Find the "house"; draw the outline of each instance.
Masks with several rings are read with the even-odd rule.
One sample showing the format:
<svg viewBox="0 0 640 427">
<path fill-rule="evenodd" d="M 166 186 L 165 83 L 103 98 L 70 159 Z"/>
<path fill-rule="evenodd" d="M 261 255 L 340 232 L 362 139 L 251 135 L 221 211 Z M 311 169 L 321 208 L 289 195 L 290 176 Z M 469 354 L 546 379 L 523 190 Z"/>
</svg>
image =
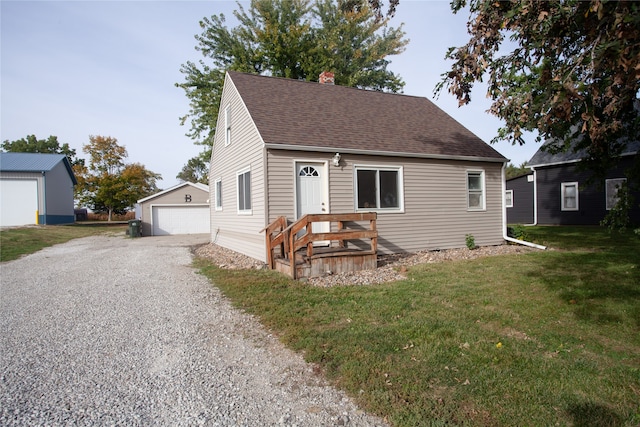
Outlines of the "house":
<svg viewBox="0 0 640 427">
<path fill-rule="evenodd" d="M 34 224 L 51 225 L 73 223 L 75 218 L 74 213 L 74 186 L 77 182 L 68 158 L 62 154 L 20 153 L 9 153 L 1 152 L 0 157 L 0 226 L 18 226 Z"/>
<path fill-rule="evenodd" d="M 199 183 L 184 182 L 148 197 L 138 200 L 136 215 L 141 221 L 142 236 L 153 236 L 183 234 L 206 234 L 210 232 L 209 186 Z"/>
<path fill-rule="evenodd" d="M 581 160 L 586 155 L 584 151 L 575 152 L 571 149 L 565 152 L 555 153 L 548 152 L 543 144 L 526 165 L 533 170 L 526 183 L 516 180 L 507 181 L 507 191 L 512 190 L 513 208 L 507 208 L 508 223 L 515 223 L 550 225 L 598 225 L 617 202 L 617 190 L 619 185 L 627 180 L 627 175 L 638 155 L 640 148 L 640 141 L 628 143 L 615 166 L 608 170 L 604 178 L 595 180 L 591 172 L 578 166 Z M 631 193 L 635 200 L 630 213 L 631 220 L 640 225 L 640 193 L 636 190 Z"/>
<path fill-rule="evenodd" d="M 334 214 L 375 213 L 378 253 L 416 252 L 420 250 L 465 247 L 465 235 L 472 234 L 479 245 L 496 245 L 504 243 L 503 199 L 504 189 L 503 168 L 507 159 L 425 98 L 371 91 L 333 85 L 330 73 L 326 84 L 232 72 L 227 72 L 225 79 L 210 166 L 211 212 L 211 240 L 217 244 L 266 262 L 269 257 L 264 234 L 265 227 L 284 216 L 289 224 L 307 214 Z"/>
<path fill-rule="evenodd" d="M 532 172 L 527 174 L 516 177 L 506 180 L 506 184 L 505 203 L 507 219 L 507 224 L 532 224 L 534 221 L 533 209 L 534 203 L 534 175 Z"/>
</svg>

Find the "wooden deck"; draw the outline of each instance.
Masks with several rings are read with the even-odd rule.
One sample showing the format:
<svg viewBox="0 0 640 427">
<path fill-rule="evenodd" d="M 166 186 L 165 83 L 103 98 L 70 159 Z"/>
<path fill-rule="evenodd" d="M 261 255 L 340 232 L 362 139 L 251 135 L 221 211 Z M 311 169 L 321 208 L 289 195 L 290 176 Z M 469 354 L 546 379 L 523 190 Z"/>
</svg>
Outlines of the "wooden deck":
<svg viewBox="0 0 640 427">
<path fill-rule="evenodd" d="M 376 213 L 352 214 L 325 214 L 307 215 L 289 225 L 285 217 L 280 217 L 264 229 L 266 238 L 267 258 L 269 267 L 295 278 L 312 277 L 377 268 L 377 244 Z M 330 229 L 335 231 L 316 233 L 312 232 L 314 222 L 330 222 Z M 317 246 L 320 242 L 324 246 Z"/>
</svg>

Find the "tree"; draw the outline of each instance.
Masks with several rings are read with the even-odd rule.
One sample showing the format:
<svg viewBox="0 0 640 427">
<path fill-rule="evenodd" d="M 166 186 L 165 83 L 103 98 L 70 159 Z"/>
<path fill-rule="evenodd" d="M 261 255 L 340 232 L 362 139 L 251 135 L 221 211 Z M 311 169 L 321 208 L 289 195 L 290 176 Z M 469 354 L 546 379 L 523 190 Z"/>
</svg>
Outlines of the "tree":
<svg viewBox="0 0 640 427">
<path fill-rule="evenodd" d="M 366 3 L 354 11 L 344 6 L 348 1 L 340 0 L 337 7 L 331 0 L 317 0 L 314 4 L 309 0 L 252 0 L 247 12 L 240 4 L 234 14 L 240 23 L 237 27 L 228 29 L 224 14 L 211 16 L 200 21 L 202 33 L 196 36 L 197 44 L 196 48 L 206 58 L 198 63 L 188 62 L 180 67 L 186 81 L 176 84 L 184 90 L 190 102 L 190 111 L 181 118 L 181 124 L 192 123 L 187 135 L 206 148 L 200 158 L 208 163 L 215 128 L 225 72 L 231 70 L 296 79 L 316 80 L 322 71 L 333 71 L 337 84 L 369 89 L 399 92 L 405 84 L 400 77 L 388 70 L 387 56 L 401 53 L 408 42 L 401 29 L 388 28 L 388 19 L 378 19 Z M 194 164 L 185 166 L 178 177 L 187 176 L 198 161 L 193 158 Z"/>
<path fill-rule="evenodd" d="M 640 111 L 637 106 L 640 87 L 640 2 L 593 0 L 497 2 L 486 0 L 454 0 L 452 10 L 457 13 L 467 7 L 472 12 L 468 22 L 469 42 L 464 46 L 451 48 L 445 57 L 454 61 L 451 70 L 445 74 L 436 91 L 446 87 L 463 105 L 470 102 L 473 85 L 488 75 L 488 95 L 493 101 L 489 111 L 506 122 L 494 140 L 506 140 L 514 144 L 524 144 L 523 132 L 537 131 L 539 141 L 546 140 L 545 148 L 552 152 L 586 149 L 587 157 L 582 164 L 600 177 L 622 151 L 628 139 L 636 139 L 640 129 Z"/>
<path fill-rule="evenodd" d="M 505 178 L 508 179 L 514 178 L 525 175 L 529 174 L 532 170 L 525 166 L 527 162 L 523 162 L 520 166 L 516 166 L 511 163 L 508 164 L 505 171 Z"/>
<path fill-rule="evenodd" d="M 89 166 L 85 167 L 79 181 L 83 184 L 81 200 L 95 211 L 108 211 L 108 220 L 111 221 L 113 213 L 122 213 L 133 207 L 136 201 L 158 191 L 156 180 L 161 178 L 161 176 L 148 170 L 140 163 L 126 164 L 127 153 L 125 147 L 119 145 L 114 137 L 90 136 L 90 143 L 83 146 L 83 151 L 90 155 Z"/>
<path fill-rule="evenodd" d="M 183 182 L 200 182 L 208 185 L 208 161 L 211 151 L 207 151 L 204 156 L 200 156 L 190 159 L 177 176 L 177 178 Z"/>
<path fill-rule="evenodd" d="M 46 139 L 39 139 L 34 135 L 28 135 L 26 138 L 22 138 L 18 140 L 12 141 L 5 140 L 0 146 L 1 151 L 12 152 L 37 153 L 58 154 L 63 154 L 67 156 L 72 165 L 84 163 L 84 159 L 78 159 L 76 156 L 76 150 L 71 148 L 68 143 L 60 144 L 56 136 L 51 135 Z"/>
</svg>

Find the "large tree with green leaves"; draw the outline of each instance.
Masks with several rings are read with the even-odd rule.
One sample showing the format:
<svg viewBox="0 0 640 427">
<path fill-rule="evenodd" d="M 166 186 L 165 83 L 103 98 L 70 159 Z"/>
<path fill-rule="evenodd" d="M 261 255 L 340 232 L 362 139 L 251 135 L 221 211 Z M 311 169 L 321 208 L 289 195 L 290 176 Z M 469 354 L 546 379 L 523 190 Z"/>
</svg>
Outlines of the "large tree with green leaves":
<svg viewBox="0 0 640 427">
<path fill-rule="evenodd" d="M 156 180 L 161 178 L 160 175 L 147 170 L 144 166 L 138 163 L 126 164 L 127 152 L 125 146 L 120 146 L 115 138 L 102 136 L 90 136 L 90 142 L 83 146 L 83 151 L 89 155 L 89 165 L 84 169 L 84 173 L 79 180 L 82 184 L 82 190 L 81 201 L 94 210 L 108 212 L 108 218 L 110 222 L 113 213 L 121 213 L 132 208 L 137 201 L 158 191 Z"/>
<path fill-rule="evenodd" d="M 601 175 L 622 151 L 628 139 L 637 140 L 640 129 L 640 111 L 637 106 L 640 87 L 640 3 L 629 1 L 589 0 L 522 1 L 456 0 L 452 2 L 453 12 L 470 11 L 468 26 L 470 38 L 466 45 L 449 49 L 446 57 L 454 61 L 451 70 L 445 74 L 438 90 L 446 87 L 463 105 L 470 102 L 474 84 L 488 78 L 488 96 L 493 100 L 489 112 L 505 121 L 495 140 L 507 140 L 514 144 L 524 144 L 523 134 L 528 131 L 536 131 L 540 140 L 547 141 L 546 149 L 553 151 L 586 150 L 587 158 L 583 165 Z"/>
<path fill-rule="evenodd" d="M 197 177 L 206 183 L 206 174 L 193 174 L 194 168 L 208 161 L 215 128 L 225 72 L 231 70 L 296 79 L 316 80 L 322 71 L 334 71 L 336 84 L 383 91 L 400 92 L 404 85 L 402 79 L 388 69 L 388 56 L 401 53 L 408 42 L 401 28 L 388 27 L 388 19 L 377 19 L 375 13 L 364 3 L 358 8 L 346 7 L 347 0 L 316 0 L 252 0 L 246 11 L 240 4 L 234 14 L 239 23 L 235 28 L 228 28 L 224 14 L 214 15 L 199 22 L 203 32 L 196 36 L 197 48 L 205 58 L 197 63 L 188 62 L 180 68 L 186 80 L 176 85 L 184 89 L 190 103 L 190 110 L 181 120 L 182 124 L 190 122 L 189 136 L 205 147 L 205 152 L 184 167 L 178 178 Z"/>
<path fill-rule="evenodd" d="M 68 143 L 60 145 L 57 136 L 51 135 L 46 139 L 39 139 L 34 135 L 27 135 L 27 137 L 12 141 L 6 140 L 0 144 L 0 150 L 7 152 L 42 153 L 53 154 L 63 154 L 67 156 L 72 165 L 84 163 L 84 159 L 78 159 L 76 155 L 76 150 L 71 148 Z"/>
</svg>

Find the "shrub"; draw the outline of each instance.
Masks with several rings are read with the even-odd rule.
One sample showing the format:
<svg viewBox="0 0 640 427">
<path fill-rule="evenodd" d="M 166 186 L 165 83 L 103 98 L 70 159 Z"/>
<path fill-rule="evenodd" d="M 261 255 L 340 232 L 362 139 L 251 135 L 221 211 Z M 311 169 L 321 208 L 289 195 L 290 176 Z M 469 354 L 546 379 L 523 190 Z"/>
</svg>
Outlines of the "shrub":
<svg viewBox="0 0 640 427">
<path fill-rule="evenodd" d="M 526 227 L 520 224 L 516 224 L 511 226 L 507 227 L 507 235 L 510 237 L 520 240 L 527 240 L 527 238 Z"/>
<path fill-rule="evenodd" d="M 465 240 L 467 248 L 471 250 L 475 249 L 477 247 L 475 243 L 475 239 L 473 235 L 471 234 L 466 234 L 465 236 Z"/>
</svg>

